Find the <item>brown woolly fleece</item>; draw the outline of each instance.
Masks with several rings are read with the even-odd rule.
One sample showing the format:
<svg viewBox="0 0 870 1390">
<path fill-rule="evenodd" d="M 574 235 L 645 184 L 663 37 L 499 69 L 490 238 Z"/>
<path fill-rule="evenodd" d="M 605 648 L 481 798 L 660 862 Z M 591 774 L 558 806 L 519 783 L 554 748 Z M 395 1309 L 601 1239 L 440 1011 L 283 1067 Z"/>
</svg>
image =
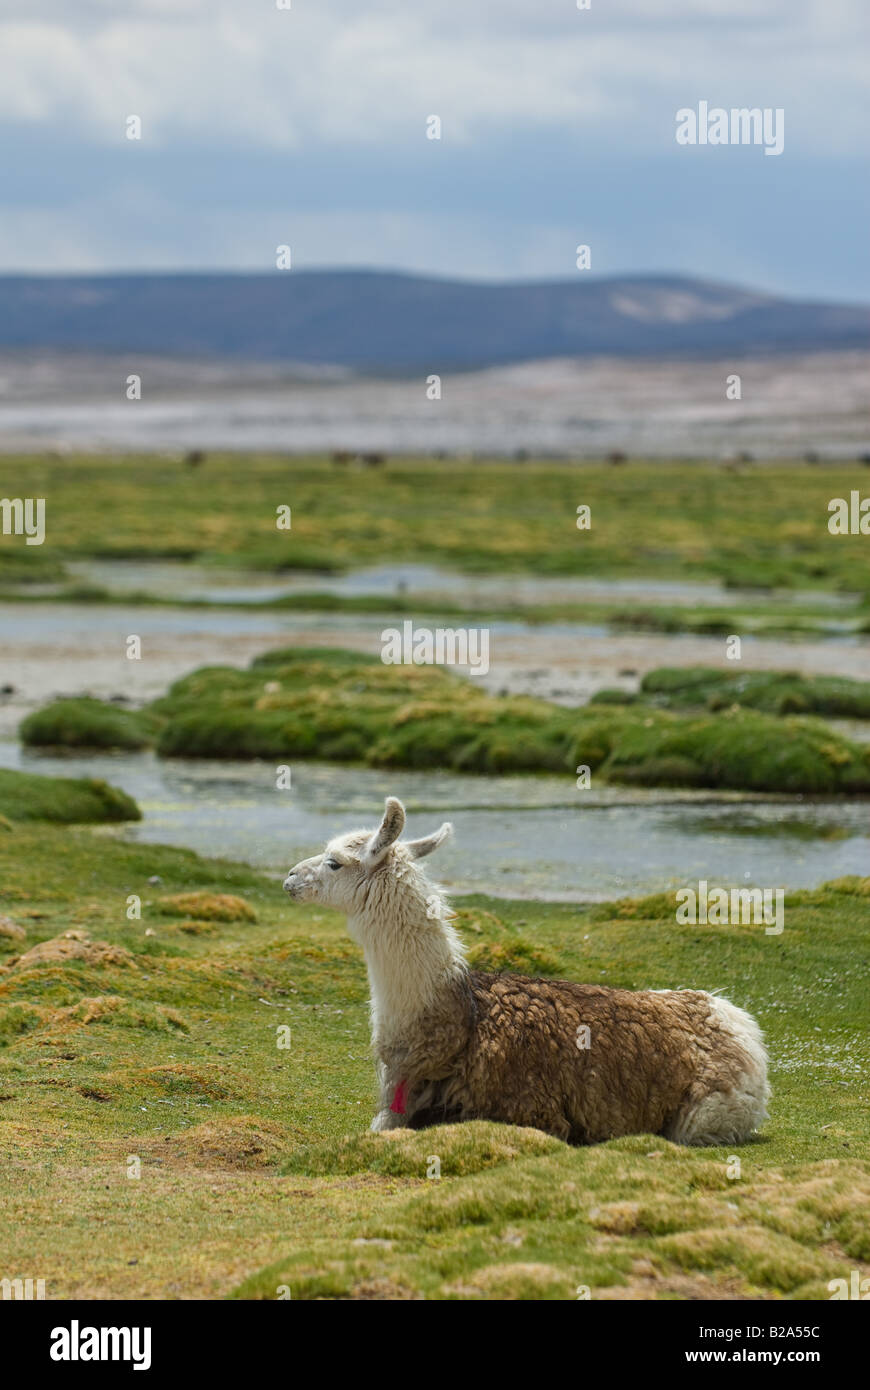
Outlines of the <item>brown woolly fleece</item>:
<svg viewBox="0 0 870 1390">
<path fill-rule="evenodd" d="M 588 1144 L 633 1133 L 654 1133 L 686 1142 L 711 1142 L 703 1135 L 687 1138 L 681 1132 L 700 1103 L 720 1095 L 726 1104 L 753 1070 L 753 1061 L 716 1007 L 717 999 L 701 991 L 640 992 L 510 975 L 490 975 L 472 971 L 456 984 L 448 1004 L 444 996 L 415 1031 L 416 1044 L 384 1049 L 379 1057 L 394 1084 L 404 1083 L 407 1123 L 415 1129 L 433 1123 L 477 1118 L 534 1127 L 576 1144 Z"/>
</svg>

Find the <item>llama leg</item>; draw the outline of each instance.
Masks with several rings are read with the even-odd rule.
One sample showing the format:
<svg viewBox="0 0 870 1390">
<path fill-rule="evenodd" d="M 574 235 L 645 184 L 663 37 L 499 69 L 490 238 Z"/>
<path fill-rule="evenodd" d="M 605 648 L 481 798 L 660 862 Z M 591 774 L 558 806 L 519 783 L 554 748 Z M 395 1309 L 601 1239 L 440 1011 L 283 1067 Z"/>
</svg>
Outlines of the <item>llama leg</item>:
<svg viewBox="0 0 870 1390">
<path fill-rule="evenodd" d="M 406 1116 L 392 1112 L 388 1107 L 379 1110 L 374 1117 L 370 1126 L 371 1132 L 381 1132 L 398 1128 L 408 1127 Z"/>
<path fill-rule="evenodd" d="M 397 1082 L 390 1078 L 386 1068 L 383 1064 L 378 1064 L 379 1096 L 378 1110 L 370 1126 L 371 1131 L 378 1132 L 406 1127 L 408 1122 L 406 1111 L 406 1094 L 405 1083 L 401 1080 Z"/>
</svg>

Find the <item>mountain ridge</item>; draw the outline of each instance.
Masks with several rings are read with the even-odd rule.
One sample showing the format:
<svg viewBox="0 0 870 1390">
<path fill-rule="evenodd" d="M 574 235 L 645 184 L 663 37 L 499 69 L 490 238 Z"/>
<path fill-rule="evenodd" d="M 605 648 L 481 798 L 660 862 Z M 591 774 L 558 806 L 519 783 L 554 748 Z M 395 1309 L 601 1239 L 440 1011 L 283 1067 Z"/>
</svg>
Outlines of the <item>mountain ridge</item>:
<svg viewBox="0 0 870 1390">
<path fill-rule="evenodd" d="M 580 272 L 576 279 L 493 282 L 392 271 L 345 268 L 334 270 L 247 272 L 156 272 L 143 274 L 0 276 L 0 349 L 48 349 L 95 352 L 129 352 L 345 367 L 362 373 L 460 370 L 551 358 L 602 355 L 630 357 L 831 351 L 870 346 L 870 306 L 803 301 L 700 278 L 663 273 L 592 277 Z"/>
</svg>

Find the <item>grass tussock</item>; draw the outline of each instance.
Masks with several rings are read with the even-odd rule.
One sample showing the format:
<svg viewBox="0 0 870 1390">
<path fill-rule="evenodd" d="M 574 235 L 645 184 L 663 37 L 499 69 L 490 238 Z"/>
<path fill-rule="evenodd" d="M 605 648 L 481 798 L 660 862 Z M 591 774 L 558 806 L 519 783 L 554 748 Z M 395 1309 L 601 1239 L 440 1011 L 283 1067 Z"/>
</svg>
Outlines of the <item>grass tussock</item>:
<svg viewBox="0 0 870 1390">
<path fill-rule="evenodd" d="M 166 1162 L 172 1162 L 203 1169 L 224 1168 L 248 1171 L 273 1167 L 286 1149 L 290 1137 L 286 1128 L 278 1123 L 268 1123 L 256 1116 L 240 1115 L 201 1123 L 176 1136 L 167 1136 L 158 1152 L 147 1139 L 140 1147 L 147 1153 L 159 1156 Z"/>
<path fill-rule="evenodd" d="M 490 973 L 510 972 L 532 976 L 557 976 L 562 966 L 557 954 L 521 936 L 516 936 L 509 940 L 483 941 L 473 946 L 468 954 L 469 963 L 477 970 Z"/>
<path fill-rule="evenodd" d="M 234 1095 L 220 1067 L 214 1064 L 195 1066 L 185 1063 L 167 1063 L 162 1065 L 123 1069 L 117 1073 L 107 1075 L 106 1082 L 113 1081 L 122 1086 L 136 1084 L 151 1088 L 163 1097 L 188 1096 L 204 1100 L 224 1100 Z"/>
<path fill-rule="evenodd" d="M 53 965 L 59 962 L 81 962 L 87 966 L 137 968 L 136 960 L 131 952 L 118 944 L 92 940 L 88 932 L 78 929 L 72 929 L 55 938 L 35 944 L 12 963 L 7 964 L 7 968 L 22 971 L 30 970 L 45 965 Z"/>
<path fill-rule="evenodd" d="M 171 917 L 191 917 L 197 922 L 257 922 L 256 910 L 244 899 L 236 895 L 201 892 L 188 892 L 162 897 L 155 906 L 161 915 Z"/>
<path fill-rule="evenodd" d="M 0 949 L 3 949 L 3 943 L 17 943 L 26 940 L 26 931 L 22 926 L 9 917 L 4 916 L 0 918 Z"/>
</svg>

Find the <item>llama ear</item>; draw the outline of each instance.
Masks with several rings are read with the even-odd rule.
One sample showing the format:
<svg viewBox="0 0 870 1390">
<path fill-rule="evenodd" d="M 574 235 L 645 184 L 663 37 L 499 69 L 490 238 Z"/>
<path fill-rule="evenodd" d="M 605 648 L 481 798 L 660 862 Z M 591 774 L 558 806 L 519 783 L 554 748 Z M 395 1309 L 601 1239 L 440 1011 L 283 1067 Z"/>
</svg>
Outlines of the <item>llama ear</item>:
<svg viewBox="0 0 870 1390">
<path fill-rule="evenodd" d="M 380 826 L 372 835 L 364 848 L 361 856 L 363 864 L 371 869 L 381 862 L 389 848 L 400 836 L 405 824 L 405 811 L 402 803 L 393 797 L 387 797 L 385 803 L 385 811 Z"/>
<path fill-rule="evenodd" d="M 405 847 L 414 859 L 419 859 L 430 854 L 451 837 L 453 830 L 452 824 L 448 822 L 443 824 L 438 830 L 429 835 L 416 840 L 405 842 Z"/>
</svg>

